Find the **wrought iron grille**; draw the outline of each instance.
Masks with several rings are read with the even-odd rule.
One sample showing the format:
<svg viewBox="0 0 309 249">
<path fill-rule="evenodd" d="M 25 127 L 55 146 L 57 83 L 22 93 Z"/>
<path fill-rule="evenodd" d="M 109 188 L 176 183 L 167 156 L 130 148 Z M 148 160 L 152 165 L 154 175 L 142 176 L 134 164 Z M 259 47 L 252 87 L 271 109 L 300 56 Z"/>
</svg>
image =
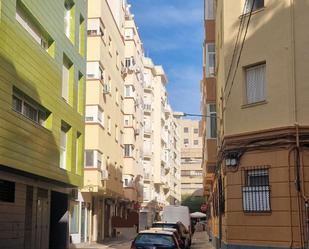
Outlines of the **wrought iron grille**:
<svg viewBox="0 0 309 249">
<path fill-rule="evenodd" d="M 259 166 L 261 167 L 256 167 L 244 170 L 243 179 L 242 193 L 243 203 L 243 208 L 244 212 L 270 212 L 271 210 L 270 194 L 269 175 L 269 171 L 268 167 L 264 166 Z"/>
</svg>

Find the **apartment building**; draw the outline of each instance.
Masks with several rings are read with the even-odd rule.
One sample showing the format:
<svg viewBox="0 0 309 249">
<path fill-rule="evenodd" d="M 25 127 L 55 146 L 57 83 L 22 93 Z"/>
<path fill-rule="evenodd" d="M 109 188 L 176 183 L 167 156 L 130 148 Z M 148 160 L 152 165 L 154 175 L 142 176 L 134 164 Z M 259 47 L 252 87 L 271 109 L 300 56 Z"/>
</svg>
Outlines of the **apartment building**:
<svg viewBox="0 0 309 249">
<path fill-rule="evenodd" d="M 200 197 L 204 196 L 203 189 L 203 181 L 202 158 L 202 151 L 203 143 L 201 127 L 201 121 L 197 120 L 185 119 L 179 119 L 180 128 L 181 132 L 180 131 L 181 151 L 181 194 L 183 199 L 189 196 L 196 196 Z"/>
<path fill-rule="evenodd" d="M 146 227 L 151 225 L 154 220 L 158 218 L 159 213 L 165 205 L 179 203 L 180 199 L 180 143 L 179 126 L 176 119 L 173 116 L 173 112 L 171 108 L 167 103 L 167 94 L 165 86 L 167 82 L 166 76 L 162 67 L 154 65 L 150 58 L 143 57 L 144 73 L 144 96 L 143 100 L 144 118 L 144 141 L 143 145 L 144 185 L 143 201 L 140 213 L 140 227 Z"/>
<path fill-rule="evenodd" d="M 0 225 L 1 229 L 0 248 L 67 248 L 69 239 L 69 233 L 77 229 L 75 207 L 75 199 L 78 187 L 82 186 L 83 182 L 84 111 L 84 96 L 86 67 L 85 52 L 86 39 L 85 32 L 85 21 L 87 17 L 85 1 L 78 0 L 72 1 L 40 1 L 19 0 L 15 1 L 2 1 L 0 5 L 0 86 L 1 92 L 0 101 Z"/>
<path fill-rule="evenodd" d="M 202 132 L 203 152 L 202 156 L 203 164 L 203 180 L 205 201 L 209 203 L 211 199 L 211 194 L 215 179 L 215 173 L 217 162 L 217 135 L 216 94 L 216 78 L 215 76 L 216 72 L 215 68 L 216 58 L 216 54 L 215 43 L 216 39 L 215 28 L 215 13 L 214 8 L 215 0 L 204 0 L 204 30 L 205 38 L 203 44 L 203 78 L 201 82 L 201 111 L 204 116 L 201 121 L 202 123 Z M 209 230 L 213 231 L 213 233 L 217 233 L 217 227 L 214 219 L 210 214 L 210 209 L 207 210 L 209 218 L 208 221 Z"/>
<path fill-rule="evenodd" d="M 88 221 L 88 236 L 90 241 L 100 241 L 115 234 L 115 220 L 127 218 L 131 203 L 124 198 L 123 184 L 124 152 L 123 138 L 124 128 L 123 122 L 124 114 L 124 75 L 121 73 L 124 67 L 125 47 L 124 35 L 125 12 L 125 1 L 110 1 L 88 0 L 88 22 L 87 32 L 88 36 L 87 59 L 86 107 L 86 115 L 85 119 L 86 123 L 84 186 L 82 190 L 82 197 L 89 208 L 87 211 Z M 85 242 L 77 237 L 72 243 Z"/>
<path fill-rule="evenodd" d="M 143 47 L 133 16 L 130 12 L 129 5 L 127 5 L 126 12 L 124 38 L 125 36 L 125 67 L 123 73 L 125 74 L 124 91 L 124 136 L 123 140 L 125 153 L 124 156 L 123 184 L 125 197 L 137 203 L 142 202 L 143 192 L 143 140 L 144 122 L 143 103 L 144 87 L 143 60 L 144 54 Z"/>
<path fill-rule="evenodd" d="M 212 238 L 216 247 L 229 248 L 303 248 L 308 246 L 308 226 L 307 217 L 308 211 L 307 183 L 308 174 L 308 117 L 308 89 L 306 81 L 308 77 L 308 53 L 306 45 L 309 41 L 309 34 L 302 24 L 309 22 L 308 12 L 309 6 L 305 1 L 271 0 L 240 1 L 218 0 L 215 7 L 216 17 L 216 91 L 218 139 L 218 149 L 217 173 L 210 190 L 209 202 L 211 207 L 212 227 Z"/>
</svg>

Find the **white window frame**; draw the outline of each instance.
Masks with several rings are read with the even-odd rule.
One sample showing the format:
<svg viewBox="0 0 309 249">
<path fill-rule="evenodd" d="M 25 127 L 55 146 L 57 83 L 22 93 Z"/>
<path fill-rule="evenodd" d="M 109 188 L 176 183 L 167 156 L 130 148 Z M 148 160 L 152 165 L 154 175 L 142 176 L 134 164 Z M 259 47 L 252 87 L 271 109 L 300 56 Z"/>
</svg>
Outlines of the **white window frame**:
<svg viewBox="0 0 309 249">
<path fill-rule="evenodd" d="M 124 144 L 124 157 L 133 157 L 134 149 L 134 145 L 132 144 Z"/>
<path fill-rule="evenodd" d="M 215 47 L 215 43 L 207 43 L 206 46 L 206 77 L 214 77 L 215 75 L 216 57 Z M 215 49 L 212 51 L 210 51 L 210 47 L 212 46 Z M 210 61 L 213 60 L 213 65 L 210 65 Z M 212 59 L 210 58 L 213 57 Z"/>
<path fill-rule="evenodd" d="M 214 0 L 205 0 L 205 19 L 208 20 L 214 20 L 215 18 Z"/>
<path fill-rule="evenodd" d="M 214 103 L 210 103 L 212 104 L 207 104 L 207 111 L 206 124 L 207 128 L 206 131 L 207 139 L 213 139 L 217 138 L 217 121 L 216 104 Z M 215 126 L 213 127 L 212 125 L 214 124 Z"/>
<path fill-rule="evenodd" d="M 97 150 L 87 150 L 86 148 L 85 153 L 85 167 L 88 168 L 94 168 L 103 169 L 104 167 L 103 163 L 102 163 L 104 160 L 103 155 L 104 154 Z M 86 155 L 87 153 L 91 153 L 92 155 L 92 161 L 93 159 L 92 165 L 87 165 Z"/>
<path fill-rule="evenodd" d="M 85 121 L 88 123 L 99 123 L 104 127 L 105 118 L 104 115 L 104 110 L 98 105 L 87 105 L 85 109 L 86 109 L 85 116 Z"/>
<path fill-rule="evenodd" d="M 68 136 L 68 130 L 67 130 L 63 127 L 61 127 L 60 134 L 60 144 L 59 148 L 60 150 L 60 161 L 59 165 L 61 169 L 67 170 L 67 154 Z"/>
<path fill-rule="evenodd" d="M 72 19 L 73 19 L 71 15 L 72 9 L 74 5 L 75 4 L 71 5 L 67 4 L 69 3 L 65 3 L 65 7 L 64 22 L 65 26 L 64 27 L 64 32 L 66 36 L 70 39 L 71 37 L 71 25 Z"/>
</svg>

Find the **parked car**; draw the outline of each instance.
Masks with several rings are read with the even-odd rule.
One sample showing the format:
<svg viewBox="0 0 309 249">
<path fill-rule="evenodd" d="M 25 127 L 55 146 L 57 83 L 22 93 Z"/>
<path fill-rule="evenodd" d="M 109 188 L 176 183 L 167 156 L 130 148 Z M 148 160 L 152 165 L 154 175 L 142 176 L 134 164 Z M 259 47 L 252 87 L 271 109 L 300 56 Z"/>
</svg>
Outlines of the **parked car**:
<svg viewBox="0 0 309 249">
<path fill-rule="evenodd" d="M 191 244 L 192 231 L 191 224 L 191 220 L 190 216 L 189 209 L 187 206 L 171 205 L 164 207 L 162 215 L 162 221 L 165 222 L 181 222 L 186 227 L 189 232 L 190 240 L 190 246 Z"/>
<path fill-rule="evenodd" d="M 155 222 L 157 223 L 153 223 L 152 227 L 157 228 L 172 228 L 177 230 L 183 242 L 185 248 L 189 248 L 190 247 L 191 237 L 189 232 L 186 227 L 181 223 L 183 222 Z"/>
<path fill-rule="evenodd" d="M 150 229 L 150 230 L 157 231 L 169 231 L 174 233 L 174 235 L 176 238 L 179 244 L 179 245 L 182 249 L 186 249 L 185 241 L 182 238 L 178 230 L 174 228 L 158 227 L 153 227 L 151 228 Z"/>
<path fill-rule="evenodd" d="M 175 238 L 174 232 L 169 231 L 165 231 L 160 229 L 161 230 L 146 230 L 139 232 L 139 233 L 133 241 L 131 245 L 131 249 L 181 249 L 176 237 Z"/>
</svg>

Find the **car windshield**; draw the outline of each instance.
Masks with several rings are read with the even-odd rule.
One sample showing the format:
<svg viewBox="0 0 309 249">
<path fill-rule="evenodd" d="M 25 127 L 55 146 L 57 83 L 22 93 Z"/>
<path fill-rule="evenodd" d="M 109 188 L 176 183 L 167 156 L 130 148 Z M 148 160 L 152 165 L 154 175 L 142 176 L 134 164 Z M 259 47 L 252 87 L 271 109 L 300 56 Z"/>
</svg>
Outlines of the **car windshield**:
<svg viewBox="0 0 309 249">
<path fill-rule="evenodd" d="M 175 245 L 175 243 L 172 236 L 171 235 L 159 234 L 139 234 L 136 238 L 135 243 L 138 244 L 148 244 L 152 245 L 161 246 L 171 247 Z"/>
<path fill-rule="evenodd" d="M 167 223 L 155 223 L 151 226 L 155 227 L 164 228 L 173 228 L 177 229 L 177 224 Z"/>
</svg>

